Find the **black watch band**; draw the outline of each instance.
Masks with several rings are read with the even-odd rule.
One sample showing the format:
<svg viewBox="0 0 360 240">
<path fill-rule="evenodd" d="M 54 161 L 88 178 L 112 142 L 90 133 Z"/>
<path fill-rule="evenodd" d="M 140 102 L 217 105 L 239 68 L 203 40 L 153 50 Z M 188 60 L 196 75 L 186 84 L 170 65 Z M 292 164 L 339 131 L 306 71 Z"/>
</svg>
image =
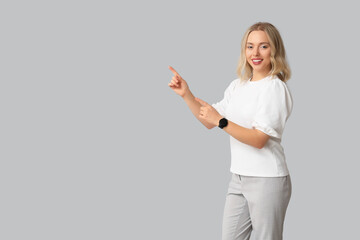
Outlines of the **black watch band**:
<svg viewBox="0 0 360 240">
<path fill-rule="evenodd" d="M 219 120 L 219 124 L 218 127 L 222 129 L 228 125 L 228 120 L 225 118 L 223 118 Z"/>
</svg>

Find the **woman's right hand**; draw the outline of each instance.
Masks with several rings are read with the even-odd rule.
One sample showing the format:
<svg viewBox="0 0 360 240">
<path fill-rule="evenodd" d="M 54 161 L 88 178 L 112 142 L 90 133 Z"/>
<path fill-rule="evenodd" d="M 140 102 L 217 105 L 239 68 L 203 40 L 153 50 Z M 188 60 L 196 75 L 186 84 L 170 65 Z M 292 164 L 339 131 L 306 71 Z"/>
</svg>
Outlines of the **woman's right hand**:
<svg viewBox="0 0 360 240">
<path fill-rule="evenodd" d="M 169 68 L 174 74 L 170 83 L 168 84 L 170 88 L 172 88 L 176 94 L 181 95 L 179 96 L 184 97 L 190 90 L 186 81 L 170 66 L 169 67 Z"/>
</svg>

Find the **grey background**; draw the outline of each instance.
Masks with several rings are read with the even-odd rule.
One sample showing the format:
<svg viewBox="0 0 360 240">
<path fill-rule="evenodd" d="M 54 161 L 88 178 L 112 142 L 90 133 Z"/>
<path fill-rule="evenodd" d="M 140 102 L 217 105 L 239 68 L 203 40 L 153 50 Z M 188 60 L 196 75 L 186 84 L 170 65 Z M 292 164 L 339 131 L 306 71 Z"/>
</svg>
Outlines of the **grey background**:
<svg viewBox="0 0 360 240">
<path fill-rule="evenodd" d="M 294 111 L 287 124 L 283 137 L 283 143 L 293 184 L 293 192 L 285 222 L 284 239 L 353 239 L 357 232 L 356 220 L 359 214 L 359 194 L 354 185 L 358 182 L 358 130 L 359 114 L 355 104 L 359 102 L 359 48 L 358 13 L 354 1 L 300 1 L 86 1 L 73 0 L 69 1 L 1 1 L 0 8 L 1 35 L 0 40 L 1 117 L 0 186 L 0 239 L 220 239 L 223 208 L 230 175 L 230 154 L 229 135 L 219 129 L 207 130 L 192 114 L 185 103 L 168 87 L 172 74 L 167 65 L 173 66 L 189 84 L 194 95 L 210 103 L 221 100 L 226 87 L 236 76 L 235 71 L 240 52 L 240 41 L 247 28 L 257 21 L 269 21 L 278 28 L 283 38 L 293 75 L 288 84 L 294 99 Z"/>
</svg>

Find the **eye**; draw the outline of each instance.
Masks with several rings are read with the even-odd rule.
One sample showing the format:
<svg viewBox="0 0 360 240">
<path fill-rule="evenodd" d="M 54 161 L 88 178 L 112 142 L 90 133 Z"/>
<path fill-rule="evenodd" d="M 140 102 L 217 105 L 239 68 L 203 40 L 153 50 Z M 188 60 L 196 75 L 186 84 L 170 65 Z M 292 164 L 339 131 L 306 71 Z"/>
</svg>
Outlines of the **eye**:
<svg viewBox="0 0 360 240">
<path fill-rule="evenodd" d="M 247 48 L 252 48 L 252 46 L 248 46 Z"/>
<path fill-rule="evenodd" d="M 269 48 L 265 45 L 262 45 L 262 48 L 267 49 L 265 48 Z"/>
</svg>

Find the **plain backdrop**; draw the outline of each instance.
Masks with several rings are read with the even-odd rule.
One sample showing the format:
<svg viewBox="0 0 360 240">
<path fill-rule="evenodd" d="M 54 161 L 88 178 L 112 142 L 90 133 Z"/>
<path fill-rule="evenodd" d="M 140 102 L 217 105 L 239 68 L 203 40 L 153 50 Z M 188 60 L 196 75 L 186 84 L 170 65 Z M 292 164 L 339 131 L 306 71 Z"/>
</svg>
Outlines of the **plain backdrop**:
<svg viewBox="0 0 360 240">
<path fill-rule="evenodd" d="M 36 1 L 1 1 L 0 6 L 0 112 L 0 239 L 8 240 L 153 239 L 167 240 L 200 239 L 221 239 L 222 214 L 230 175 L 230 150 L 229 135 L 217 127 L 209 131 L 193 115 L 183 100 L 167 86 L 173 75 L 168 66 L 174 67 L 188 83 L 194 95 L 211 104 L 222 99 L 225 88 L 235 79 L 241 39 L 247 28 L 258 21 L 268 21 L 277 27 L 282 36 L 293 75 L 287 84 L 294 98 L 294 108 L 285 128 L 282 141 L 293 185 L 293 190 L 284 225 L 284 239 L 298 240 L 309 239 L 354 239 L 357 235 L 360 196 L 356 186 L 359 181 L 359 110 L 356 106 L 359 101 L 359 13 L 354 1 L 174 1 L 88 1 L 82 0 Z"/>
</svg>

